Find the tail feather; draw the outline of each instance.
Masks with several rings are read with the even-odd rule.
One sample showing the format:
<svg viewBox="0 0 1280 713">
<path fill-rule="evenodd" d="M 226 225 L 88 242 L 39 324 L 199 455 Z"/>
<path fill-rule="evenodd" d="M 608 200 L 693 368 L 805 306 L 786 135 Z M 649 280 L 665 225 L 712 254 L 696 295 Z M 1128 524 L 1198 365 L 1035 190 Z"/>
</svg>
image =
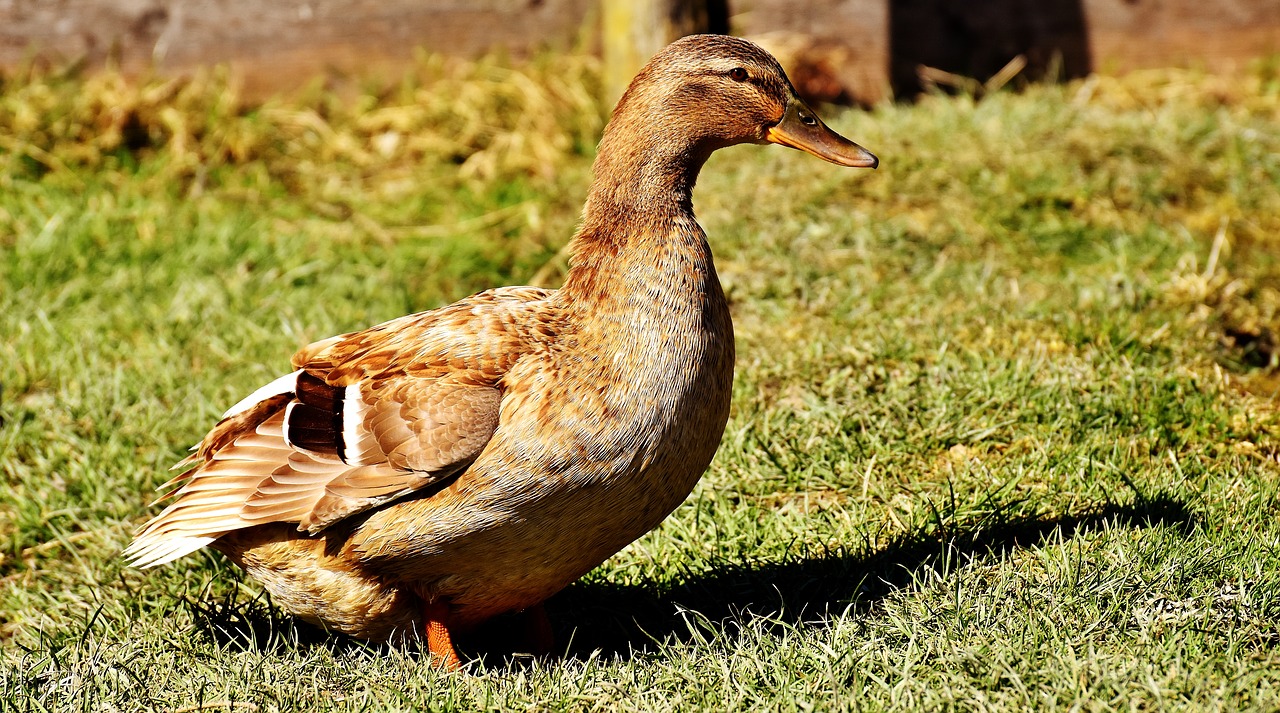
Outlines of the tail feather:
<svg viewBox="0 0 1280 713">
<path fill-rule="evenodd" d="M 173 497 L 179 498 L 136 532 L 134 540 L 122 553 L 132 566 L 147 568 L 166 564 L 206 546 L 231 529 L 244 526 L 238 515 L 244 500 L 264 480 L 269 480 L 273 470 L 287 463 L 290 450 L 283 442 L 279 425 L 262 428 L 283 410 L 292 395 L 279 390 L 296 379 L 296 372 L 269 384 L 228 411 L 226 416 L 193 448 L 194 452 L 173 467 L 183 471 L 158 488 L 162 492 L 152 506 Z M 198 494 L 189 500 L 182 499 L 186 494 Z M 245 404 L 256 397 L 257 402 Z"/>
<path fill-rule="evenodd" d="M 162 540 L 152 541 L 136 540 L 122 553 L 132 566 L 144 569 L 166 564 L 202 548 L 216 540 L 218 536 L 185 536 L 183 537 L 173 537 Z"/>
</svg>

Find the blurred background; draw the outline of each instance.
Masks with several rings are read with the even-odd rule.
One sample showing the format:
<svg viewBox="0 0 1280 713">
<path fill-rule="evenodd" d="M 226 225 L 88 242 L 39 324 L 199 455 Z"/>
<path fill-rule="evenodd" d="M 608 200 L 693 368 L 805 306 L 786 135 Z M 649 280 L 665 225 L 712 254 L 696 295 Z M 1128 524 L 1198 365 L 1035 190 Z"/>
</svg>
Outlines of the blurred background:
<svg viewBox="0 0 1280 713">
<path fill-rule="evenodd" d="M 176 72 L 218 63 L 231 64 L 250 99 L 293 88 L 320 74 L 334 80 L 381 73 L 389 77 L 413 61 L 417 50 L 472 58 L 497 48 L 519 57 L 543 48 L 585 48 L 605 57 L 607 92 L 615 96 L 649 55 L 676 37 L 696 32 L 729 32 L 759 41 L 781 58 L 801 91 L 811 99 L 870 104 L 891 96 L 910 96 L 934 83 L 969 88 L 970 80 L 1001 84 L 1013 78 L 1075 78 L 1098 69 L 1113 72 L 1144 68 L 1192 65 L 1219 72 L 1238 71 L 1247 61 L 1280 50 L 1280 2 L 1273 0 L 996 0 L 686 0 L 482 0 L 474 2 L 403 0 L 218 0 L 0 0 L 0 68 L 11 68 L 33 60 L 56 64 L 115 65 L 127 72 Z"/>
</svg>

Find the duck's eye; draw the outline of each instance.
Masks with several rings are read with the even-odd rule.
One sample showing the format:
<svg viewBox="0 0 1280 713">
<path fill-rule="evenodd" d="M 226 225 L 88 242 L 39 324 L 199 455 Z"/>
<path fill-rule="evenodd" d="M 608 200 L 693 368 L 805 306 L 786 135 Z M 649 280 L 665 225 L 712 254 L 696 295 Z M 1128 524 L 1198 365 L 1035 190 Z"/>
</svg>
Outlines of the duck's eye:
<svg viewBox="0 0 1280 713">
<path fill-rule="evenodd" d="M 740 67 L 735 67 L 729 71 L 728 76 L 733 80 L 739 82 L 746 81 L 748 78 L 748 72 L 744 69 Z"/>
</svg>

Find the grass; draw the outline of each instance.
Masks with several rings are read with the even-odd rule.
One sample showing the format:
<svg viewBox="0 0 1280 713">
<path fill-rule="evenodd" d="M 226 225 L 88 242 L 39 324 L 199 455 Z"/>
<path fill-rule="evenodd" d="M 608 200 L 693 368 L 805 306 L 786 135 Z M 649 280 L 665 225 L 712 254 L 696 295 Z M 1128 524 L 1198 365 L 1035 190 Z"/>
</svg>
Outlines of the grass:
<svg viewBox="0 0 1280 713">
<path fill-rule="evenodd" d="M 205 552 L 159 571 L 131 571 L 117 558 L 167 470 L 231 402 L 280 372 L 295 346 L 502 284 L 559 281 L 604 111 L 594 101 L 598 71 L 588 59 L 551 56 L 527 66 L 446 64 L 429 57 L 404 85 L 338 98 L 317 88 L 259 107 L 240 107 L 224 77 L 131 86 L 114 77 L 12 76 L 0 86 L 0 706 L 14 711 L 623 709 L 918 710 L 1275 709 L 1280 706 L 1280 356 L 1280 79 L 1272 62 L 1230 80 L 1185 72 L 1151 72 L 972 98 L 936 96 L 866 112 L 827 112 L 833 125 L 882 156 L 879 172 L 846 171 L 780 148 L 737 147 L 713 157 L 695 197 L 734 310 L 739 352 L 733 415 L 718 456 L 694 495 L 666 522 L 549 603 L 566 655 L 548 662 L 506 657 L 497 636 L 472 642 L 472 676 L 433 671 L 418 652 L 332 638 L 280 615 L 234 567 Z"/>
</svg>

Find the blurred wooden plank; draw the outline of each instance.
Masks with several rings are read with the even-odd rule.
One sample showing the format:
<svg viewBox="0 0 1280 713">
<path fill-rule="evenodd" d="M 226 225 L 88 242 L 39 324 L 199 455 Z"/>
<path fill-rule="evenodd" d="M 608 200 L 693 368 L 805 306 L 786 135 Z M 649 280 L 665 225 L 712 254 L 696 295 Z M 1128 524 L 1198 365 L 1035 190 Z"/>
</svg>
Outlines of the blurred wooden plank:
<svg viewBox="0 0 1280 713">
<path fill-rule="evenodd" d="M 15 67 L 35 54 L 54 64 L 82 60 L 91 66 L 101 66 L 113 56 L 127 72 L 145 71 L 153 62 L 161 72 L 178 72 L 199 66 L 226 62 L 242 77 L 249 97 L 295 88 L 320 75 L 365 77 L 382 73 L 390 77 L 413 60 L 416 47 L 457 56 L 476 56 L 498 46 L 520 56 L 545 46 L 568 48 L 578 41 L 591 20 L 597 17 L 597 0 L 271 0 L 221 0 L 217 2 L 182 0 L 0 0 L 0 67 Z"/>
<path fill-rule="evenodd" d="M 1258 58 L 1280 54 L 1280 0 L 1219 0 L 1215 2 L 1188 0 L 1083 0 L 1094 70 L 1120 71 L 1167 66 L 1200 66 L 1213 71 L 1231 72 Z"/>
</svg>

